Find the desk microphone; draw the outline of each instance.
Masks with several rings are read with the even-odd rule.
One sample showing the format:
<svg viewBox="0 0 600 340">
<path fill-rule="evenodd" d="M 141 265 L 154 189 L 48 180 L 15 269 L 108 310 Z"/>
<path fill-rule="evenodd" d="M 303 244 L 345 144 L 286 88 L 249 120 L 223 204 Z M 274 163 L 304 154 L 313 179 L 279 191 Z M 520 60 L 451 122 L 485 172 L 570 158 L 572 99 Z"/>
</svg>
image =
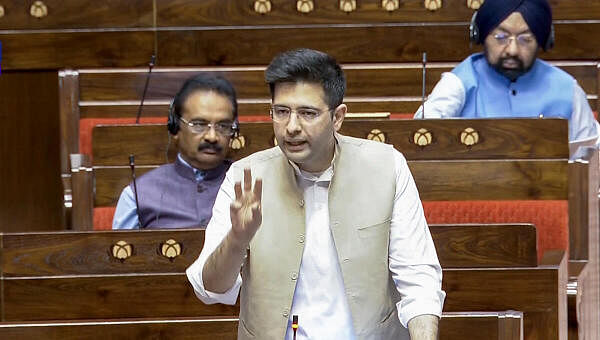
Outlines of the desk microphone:
<svg viewBox="0 0 600 340">
<path fill-rule="evenodd" d="M 299 327 L 298 322 L 298 315 L 293 315 L 292 325 L 293 335 L 293 340 L 296 340 L 296 335 L 298 327 Z"/>
<path fill-rule="evenodd" d="M 142 226 L 141 222 L 142 222 L 140 210 L 139 205 L 138 192 L 136 183 L 135 166 L 134 155 L 130 153 L 129 159 L 129 163 L 131 170 L 131 174 L 134 190 L 134 195 L 136 206 L 136 210 L 138 219 L 138 223 L 140 230 Z"/>
<path fill-rule="evenodd" d="M 425 107 L 426 87 L 426 65 L 427 61 L 426 52 L 424 52 L 422 58 L 422 106 L 421 119 L 425 119 Z"/>
<path fill-rule="evenodd" d="M 142 109 L 144 101 L 147 91 L 152 70 L 155 65 L 156 56 L 152 54 L 150 62 L 148 65 L 149 67 L 145 82 L 144 90 L 143 91 L 141 100 L 136 117 L 136 119 L 135 124 L 139 124 L 140 116 L 141 118 Z"/>
</svg>

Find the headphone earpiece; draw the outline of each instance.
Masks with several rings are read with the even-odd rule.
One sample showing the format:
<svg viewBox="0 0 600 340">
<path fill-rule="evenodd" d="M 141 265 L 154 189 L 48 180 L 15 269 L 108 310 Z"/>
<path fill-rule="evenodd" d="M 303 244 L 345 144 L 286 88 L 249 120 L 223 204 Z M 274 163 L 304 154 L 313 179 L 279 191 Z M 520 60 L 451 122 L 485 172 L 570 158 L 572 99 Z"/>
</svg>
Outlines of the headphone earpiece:
<svg viewBox="0 0 600 340">
<path fill-rule="evenodd" d="M 477 25 L 476 20 L 478 11 L 475 11 L 472 16 L 469 26 L 469 39 L 471 43 L 479 44 L 480 42 L 480 37 L 479 28 Z"/>
<path fill-rule="evenodd" d="M 179 124 L 178 119 L 174 111 L 174 105 L 176 97 L 174 97 L 171 102 L 169 108 L 167 126 L 167 130 L 168 130 L 170 134 L 175 135 L 178 133 L 179 129 Z"/>
</svg>

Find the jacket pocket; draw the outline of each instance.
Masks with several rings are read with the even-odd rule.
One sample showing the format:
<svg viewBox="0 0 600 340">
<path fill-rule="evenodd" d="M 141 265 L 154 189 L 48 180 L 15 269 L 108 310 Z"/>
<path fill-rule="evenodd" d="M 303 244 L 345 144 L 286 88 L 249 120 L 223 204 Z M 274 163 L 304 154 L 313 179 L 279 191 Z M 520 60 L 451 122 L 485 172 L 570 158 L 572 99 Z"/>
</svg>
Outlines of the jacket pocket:
<svg viewBox="0 0 600 340">
<path fill-rule="evenodd" d="M 358 227 L 358 236 L 361 238 L 369 238 L 378 236 L 384 234 L 389 234 L 391 220 L 386 220 L 386 221 L 379 223 L 367 226 Z"/>
</svg>

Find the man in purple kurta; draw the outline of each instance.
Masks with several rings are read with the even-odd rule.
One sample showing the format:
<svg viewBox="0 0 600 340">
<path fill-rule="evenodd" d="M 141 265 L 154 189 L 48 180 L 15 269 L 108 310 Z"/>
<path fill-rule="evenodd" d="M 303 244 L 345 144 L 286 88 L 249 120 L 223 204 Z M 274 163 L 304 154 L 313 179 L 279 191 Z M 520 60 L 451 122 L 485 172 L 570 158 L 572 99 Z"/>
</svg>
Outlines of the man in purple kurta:
<svg viewBox="0 0 600 340">
<path fill-rule="evenodd" d="M 139 178 L 136 183 L 125 187 L 119 199 L 113 221 L 113 229 L 158 228 L 174 228 L 206 226 L 211 218 L 213 205 L 220 186 L 231 163 L 226 157 L 230 140 L 238 131 L 237 108 L 236 93 L 232 85 L 224 78 L 209 74 L 203 73 L 187 80 L 174 98 L 170 108 L 167 128 L 178 148 L 179 152 L 174 163 L 164 165 L 147 173 Z"/>
</svg>

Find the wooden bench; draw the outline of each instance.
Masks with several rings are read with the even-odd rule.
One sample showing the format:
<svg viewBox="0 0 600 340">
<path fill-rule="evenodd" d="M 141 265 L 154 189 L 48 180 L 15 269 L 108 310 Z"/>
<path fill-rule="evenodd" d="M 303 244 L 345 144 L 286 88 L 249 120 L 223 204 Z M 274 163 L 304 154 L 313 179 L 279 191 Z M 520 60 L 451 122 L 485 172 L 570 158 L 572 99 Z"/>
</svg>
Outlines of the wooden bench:
<svg viewBox="0 0 600 340">
<path fill-rule="evenodd" d="M 147 68 L 102 68 L 95 69 L 63 70 L 59 72 L 60 96 L 61 156 L 61 170 L 68 214 L 71 202 L 70 165 L 69 155 L 75 153 L 91 154 L 91 129 L 95 124 L 124 123 L 134 123 L 148 74 Z M 422 67 L 421 63 L 358 63 L 342 65 L 346 74 L 348 85 L 345 101 L 351 113 L 375 115 L 381 117 L 411 117 L 421 103 Z M 231 80 L 238 92 L 240 117 L 242 121 L 261 119 L 266 121 L 271 98 L 264 80 L 264 66 L 233 66 L 229 67 L 157 67 L 152 70 L 142 116 L 142 122 L 165 123 L 169 104 L 171 99 L 186 79 L 199 72 L 211 72 L 220 74 Z M 598 89 L 597 61 L 556 61 L 552 63 L 562 68 L 578 80 L 588 95 L 592 108 L 596 108 Z M 451 70 L 458 62 L 434 62 L 427 65 L 427 93 L 431 92 L 443 72 Z"/>
<path fill-rule="evenodd" d="M 2 298 L 3 322 L 16 322 L 54 320 L 131 318 L 159 318 L 236 317 L 238 312 L 237 306 L 203 305 L 195 296 L 183 272 L 199 254 L 204 238 L 204 230 L 189 229 L 183 230 L 2 234 L 2 284 L 4 288 Z M 552 264 L 537 266 L 535 250 L 535 228 L 531 225 L 431 225 L 431 231 L 441 262 L 444 266 L 444 288 L 448 293 L 446 311 L 464 311 L 471 307 L 480 311 L 516 309 L 525 312 L 525 334 L 538 334 L 535 339 L 558 338 L 559 328 L 567 325 L 559 321 L 566 317 L 566 300 L 559 287 L 566 284 L 566 264 L 561 255 L 551 259 Z M 506 240 L 499 248 L 497 240 Z"/>
<path fill-rule="evenodd" d="M 21 323 L 0 323 L 0 337 L 8 339 L 61 339 L 65 340 L 86 339 L 116 339 L 120 338 L 135 339 L 178 339 L 211 340 L 215 339 L 232 340 L 237 339 L 238 318 L 176 318 L 162 319 L 148 318 L 146 319 L 130 319 L 66 321 L 35 322 Z M 523 313 L 514 311 L 505 312 L 455 312 L 443 314 L 439 326 L 439 338 L 446 340 L 462 340 L 468 331 L 470 340 L 523 340 Z"/>
<path fill-rule="evenodd" d="M 343 125 L 342 133 L 355 136 L 376 139 L 390 143 L 406 155 L 430 221 L 440 211 L 447 211 L 452 204 L 467 209 L 492 201 L 502 209 L 513 208 L 525 202 L 535 202 L 540 216 L 546 213 L 546 203 L 559 210 L 569 227 L 563 227 L 563 243 L 547 244 L 547 230 L 540 231 L 539 260 L 543 255 L 543 250 L 568 247 L 572 282 L 578 282 L 580 291 L 585 277 L 590 297 L 577 299 L 585 306 L 597 306 L 597 284 L 598 240 L 597 202 L 593 188 L 597 186 L 597 169 L 593 167 L 595 154 L 590 150 L 580 158 L 569 160 L 566 121 L 551 119 L 502 119 L 498 120 L 432 120 L 386 121 L 376 120 L 348 121 Z M 135 154 L 140 174 L 165 162 L 166 137 L 161 125 L 149 126 L 109 126 L 96 128 L 94 134 L 94 172 L 96 180 L 95 206 L 109 206 L 114 204 L 122 187 L 129 183 L 130 174 L 126 155 Z M 236 143 L 245 147 L 233 151 L 232 157 L 236 159 L 251 153 L 274 145 L 270 123 L 247 123 L 242 125 L 242 135 Z M 580 311 L 589 310 L 590 315 L 597 315 L 592 307 L 580 307 Z M 581 324 L 593 325 L 591 320 L 578 319 Z M 533 222 L 526 220 L 512 220 L 503 222 Z M 494 221 L 475 221 L 482 223 Z M 91 206 L 85 209 L 91 212 Z"/>
</svg>

